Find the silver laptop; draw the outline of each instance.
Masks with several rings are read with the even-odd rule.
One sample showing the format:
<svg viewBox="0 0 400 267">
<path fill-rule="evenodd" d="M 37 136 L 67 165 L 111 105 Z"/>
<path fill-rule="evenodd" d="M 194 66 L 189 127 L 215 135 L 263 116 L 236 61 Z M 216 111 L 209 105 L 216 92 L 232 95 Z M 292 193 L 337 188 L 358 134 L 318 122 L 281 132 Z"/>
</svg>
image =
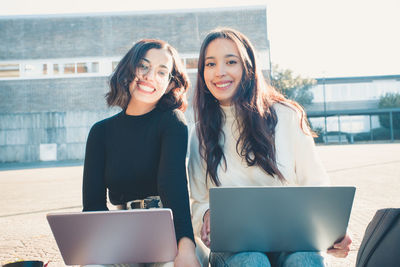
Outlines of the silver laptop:
<svg viewBox="0 0 400 267">
<path fill-rule="evenodd" d="M 345 235 L 351 211 L 355 191 L 355 187 L 321 186 L 323 187 L 222 187 L 210 189 L 210 230 L 211 250 L 217 252 L 259 251 L 263 252 L 286 251 L 325 251 Z"/>
<path fill-rule="evenodd" d="M 66 265 L 107 264 L 136 263 L 161 262 L 173 261 L 177 253 L 177 247 L 174 227 L 172 213 L 170 209 L 140 209 L 135 210 L 92 212 L 54 213 L 47 214 L 48 221 L 64 261 Z"/>
</svg>

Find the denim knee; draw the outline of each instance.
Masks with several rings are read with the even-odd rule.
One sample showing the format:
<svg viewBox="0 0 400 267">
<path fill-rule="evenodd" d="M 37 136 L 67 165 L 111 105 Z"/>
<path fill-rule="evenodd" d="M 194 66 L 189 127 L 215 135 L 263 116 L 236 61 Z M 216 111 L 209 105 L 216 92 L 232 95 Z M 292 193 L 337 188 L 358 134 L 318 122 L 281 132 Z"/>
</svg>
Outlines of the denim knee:
<svg viewBox="0 0 400 267">
<path fill-rule="evenodd" d="M 285 267 L 306 267 L 304 266 L 311 267 L 323 267 L 325 266 L 324 259 L 319 253 L 315 252 L 295 252 L 293 253 L 287 254 L 283 262 L 280 266 Z"/>
<path fill-rule="evenodd" d="M 240 267 L 244 266 L 255 267 L 269 267 L 271 266 L 268 258 L 264 253 L 258 252 L 240 252 L 242 253 L 237 253 L 233 255 L 226 260 L 226 266 L 233 267 Z"/>
</svg>

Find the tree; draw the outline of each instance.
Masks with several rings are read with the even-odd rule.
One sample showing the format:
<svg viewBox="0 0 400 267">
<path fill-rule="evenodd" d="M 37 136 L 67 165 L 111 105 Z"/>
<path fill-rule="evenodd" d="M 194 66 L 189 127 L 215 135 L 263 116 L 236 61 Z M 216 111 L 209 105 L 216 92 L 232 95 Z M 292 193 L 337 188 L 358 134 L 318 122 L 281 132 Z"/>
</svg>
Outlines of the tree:
<svg viewBox="0 0 400 267">
<path fill-rule="evenodd" d="M 271 83 L 274 87 L 288 98 L 294 100 L 303 106 L 309 105 L 313 99 L 313 94 L 309 90 L 317 81 L 314 79 L 303 78 L 299 75 L 295 77 L 292 71 L 287 69 L 285 70 L 279 69 L 278 65 L 274 64 L 272 69 L 271 78 Z"/>
<path fill-rule="evenodd" d="M 380 108 L 400 108 L 400 93 L 386 93 L 385 95 L 381 96 L 378 106 Z M 390 128 L 390 121 L 389 114 L 385 113 L 379 115 L 379 121 L 382 126 L 386 128 Z M 392 117 L 393 121 L 393 128 L 396 129 L 400 129 L 400 112 L 394 112 Z"/>
</svg>

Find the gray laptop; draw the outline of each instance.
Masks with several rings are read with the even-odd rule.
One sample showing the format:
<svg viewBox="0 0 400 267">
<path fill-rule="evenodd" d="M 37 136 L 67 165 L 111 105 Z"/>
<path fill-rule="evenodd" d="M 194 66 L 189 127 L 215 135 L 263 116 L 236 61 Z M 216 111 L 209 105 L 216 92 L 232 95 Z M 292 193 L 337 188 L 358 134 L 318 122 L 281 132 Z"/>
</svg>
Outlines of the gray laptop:
<svg viewBox="0 0 400 267">
<path fill-rule="evenodd" d="M 67 265 L 108 264 L 133 263 L 164 262 L 173 261 L 177 253 L 177 247 L 172 215 L 171 209 L 140 209 L 136 210 L 93 212 L 51 213 L 46 216 L 66 266 Z"/>
<path fill-rule="evenodd" d="M 218 252 L 260 251 L 264 252 L 285 251 L 324 251 L 345 235 L 351 211 L 355 191 L 355 187 L 321 186 L 323 187 L 222 187 L 210 189 L 210 221 L 211 231 L 210 235 L 211 243 L 210 250 Z"/>
</svg>

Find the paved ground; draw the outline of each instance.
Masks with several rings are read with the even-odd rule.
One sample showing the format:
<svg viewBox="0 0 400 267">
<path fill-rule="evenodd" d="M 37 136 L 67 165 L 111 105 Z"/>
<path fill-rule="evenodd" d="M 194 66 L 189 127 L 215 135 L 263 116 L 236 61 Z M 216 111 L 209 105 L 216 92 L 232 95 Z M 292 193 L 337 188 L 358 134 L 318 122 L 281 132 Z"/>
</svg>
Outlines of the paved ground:
<svg viewBox="0 0 400 267">
<path fill-rule="evenodd" d="M 24 165 L 0 165 L 0 188 L 1 192 L 0 209 L 0 264 L 23 259 L 35 259 L 50 262 L 49 266 L 64 266 L 63 262 L 49 228 L 45 216 L 48 212 L 59 211 L 81 211 L 81 190 L 82 166 L 73 166 L 69 166 L 40 168 L 22 169 Z M 330 259 L 331 266 L 354 266 L 357 252 L 366 227 L 377 209 L 389 207 L 400 207 L 400 144 L 389 144 L 348 145 L 336 146 L 319 146 L 318 150 L 334 184 L 339 185 L 355 185 L 357 190 L 349 227 L 354 240 L 351 252 L 347 259 Z"/>
</svg>

